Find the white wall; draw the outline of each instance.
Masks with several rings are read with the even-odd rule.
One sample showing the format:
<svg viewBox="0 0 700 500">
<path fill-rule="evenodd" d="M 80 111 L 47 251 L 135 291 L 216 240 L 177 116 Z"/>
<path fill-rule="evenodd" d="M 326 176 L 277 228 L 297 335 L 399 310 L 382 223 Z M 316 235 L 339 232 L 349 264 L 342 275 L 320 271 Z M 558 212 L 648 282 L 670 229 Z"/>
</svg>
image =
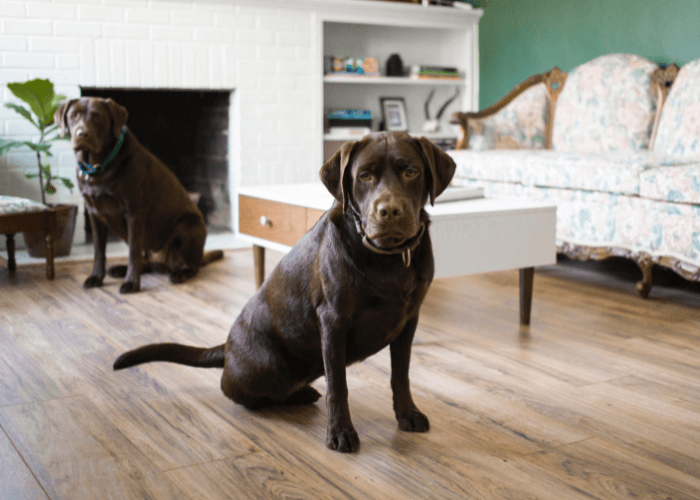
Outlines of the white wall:
<svg viewBox="0 0 700 500">
<path fill-rule="evenodd" d="M 77 0 L 20 1 L 2 0 L 0 8 L 0 97 L 3 102 L 18 102 L 6 87 L 7 82 L 49 77 L 55 83 L 57 92 L 73 98 L 80 95 L 79 86 L 116 87 L 230 89 L 232 93 L 229 176 L 233 185 L 254 185 L 281 182 L 306 182 L 315 180 L 320 166 L 317 89 L 317 26 L 312 9 L 299 8 L 292 2 L 264 2 L 262 8 L 252 1 L 243 1 Z M 33 154 L 16 152 L 0 158 L 0 193 L 39 199 L 38 181 L 25 179 L 24 172 L 36 170 L 36 158 Z M 0 133 L 5 139 L 24 140 L 36 137 L 31 126 L 4 105 L 0 110 Z M 67 142 L 56 143 L 51 163 L 62 176 L 75 178 L 75 160 Z M 80 196 L 77 188 L 72 195 L 62 188 L 50 201 L 80 203 Z"/>
</svg>

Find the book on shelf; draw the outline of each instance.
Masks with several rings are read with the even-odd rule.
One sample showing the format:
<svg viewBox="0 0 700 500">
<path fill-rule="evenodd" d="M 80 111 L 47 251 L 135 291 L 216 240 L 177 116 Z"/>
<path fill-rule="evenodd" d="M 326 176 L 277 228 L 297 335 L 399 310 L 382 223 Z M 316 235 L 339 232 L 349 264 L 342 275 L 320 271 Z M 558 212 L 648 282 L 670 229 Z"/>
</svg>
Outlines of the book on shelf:
<svg viewBox="0 0 700 500">
<path fill-rule="evenodd" d="M 360 138 L 366 135 L 372 133 L 371 128 L 367 127 L 357 126 L 331 126 L 328 133 L 328 137 L 338 136 L 339 140 L 342 140 L 342 138 L 350 136 Z"/>
<path fill-rule="evenodd" d="M 459 80 L 460 77 L 458 69 L 454 67 L 430 66 L 419 66 L 411 71 L 411 78 L 418 79 L 436 79 Z"/>
<path fill-rule="evenodd" d="M 372 116 L 370 110 L 347 109 L 343 109 L 341 110 L 333 110 L 328 112 L 327 117 L 329 127 L 364 127 L 371 128 Z"/>
<path fill-rule="evenodd" d="M 471 199 L 484 198 L 484 189 L 481 187 L 471 188 L 455 186 L 449 186 L 435 199 L 435 203 L 441 203 L 459 201 Z"/>
</svg>

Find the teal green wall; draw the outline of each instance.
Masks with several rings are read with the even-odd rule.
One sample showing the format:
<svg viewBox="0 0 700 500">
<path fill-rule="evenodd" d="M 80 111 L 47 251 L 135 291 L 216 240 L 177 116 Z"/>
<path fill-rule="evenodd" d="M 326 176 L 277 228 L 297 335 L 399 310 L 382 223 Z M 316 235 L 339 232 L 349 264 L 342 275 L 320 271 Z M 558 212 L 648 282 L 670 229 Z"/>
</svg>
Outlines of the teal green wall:
<svg viewBox="0 0 700 500">
<path fill-rule="evenodd" d="M 480 25 L 480 108 L 488 107 L 502 97 L 518 83 L 535 73 L 545 72 L 558 65 L 565 72 L 598 56 L 609 53 L 634 53 L 662 63 L 676 62 L 679 66 L 700 57 L 700 0 L 471 0 L 472 5 L 485 9 Z"/>
</svg>

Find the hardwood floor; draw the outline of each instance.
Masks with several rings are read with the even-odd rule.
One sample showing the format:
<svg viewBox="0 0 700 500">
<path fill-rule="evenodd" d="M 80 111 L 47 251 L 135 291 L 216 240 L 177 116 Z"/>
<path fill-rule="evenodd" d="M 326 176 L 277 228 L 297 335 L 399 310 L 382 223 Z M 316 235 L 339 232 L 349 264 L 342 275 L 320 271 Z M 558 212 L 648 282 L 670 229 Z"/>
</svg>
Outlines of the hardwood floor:
<svg viewBox="0 0 700 500">
<path fill-rule="evenodd" d="M 413 350 L 411 377 L 415 401 L 431 420 L 431 432 L 416 435 L 398 430 L 392 409 L 388 349 L 349 369 L 350 407 L 362 444 L 359 454 L 336 454 L 325 447 L 327 409 L 323 400 L 313 406 L 249 411 L 228 401 L 219 390 L 220 370 L 195 369 L 167 363 L 151 364 L 115 373 L 110 366 L 119 353 L 145 343 L 172 341 L 207 346 L 222 343 L 236 315 L 254 291 L 252 250 L 227 252 L 225 259 L 207 267 L 190 283 L 174 286 L 163 276 L 144 276 L 141 294 L 120 296 L 119 281 L 108 278 L 103 289 L 83 290 L 82 285 L 92 263 L 57 264 L 55 281 L 47 282 L 43 266 L 21 267 L 13 277 L 0 268 L 0 499 L 257 499 L 261 498 L 378 499 L 700 499 L 700 292 L 697 287 L 655 286 L 648 301 L 637 298 L 632 277 L 597 270 L 596 265 L 569 262 L 536 270 L 531 327 L 518 326 L 518 270 L 435 281 L 425 304 Z M 270 270 L 280 254 L 266 252 Z M 313 384 L 325 394 L 323 379 Z"/>
</svg>

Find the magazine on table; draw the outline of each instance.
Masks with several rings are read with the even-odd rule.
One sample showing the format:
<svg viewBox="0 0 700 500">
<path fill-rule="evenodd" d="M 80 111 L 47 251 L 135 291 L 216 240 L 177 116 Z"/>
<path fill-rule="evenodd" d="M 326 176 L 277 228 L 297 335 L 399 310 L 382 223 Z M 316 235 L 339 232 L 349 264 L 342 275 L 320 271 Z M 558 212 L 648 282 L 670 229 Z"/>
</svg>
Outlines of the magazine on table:
<svg viewBox="0 0 700 500">
<path fill-rule="evenodd" d="M 448 187 L 435 199 L 435 203 L 441 203 L 459 201 L 471 199 L 482 198 L 484 197 L 484 189 L 481 187 L 472 188 L 455 186 L 453 187 Z"/>
</svg>

